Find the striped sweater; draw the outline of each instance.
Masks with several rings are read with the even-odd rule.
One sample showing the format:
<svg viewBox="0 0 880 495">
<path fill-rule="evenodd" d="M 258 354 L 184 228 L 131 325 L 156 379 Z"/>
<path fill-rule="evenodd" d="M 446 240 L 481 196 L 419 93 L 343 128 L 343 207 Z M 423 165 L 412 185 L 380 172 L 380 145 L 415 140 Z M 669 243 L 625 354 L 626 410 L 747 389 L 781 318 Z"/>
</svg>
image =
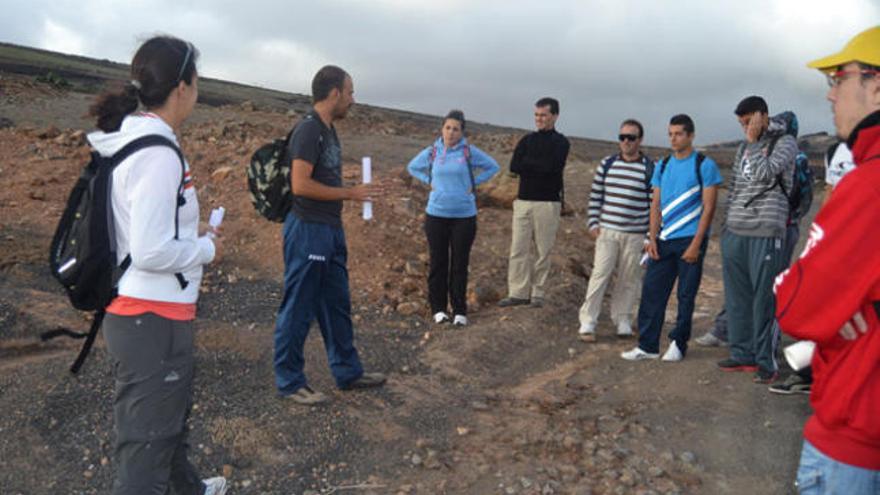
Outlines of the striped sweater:
<svg viewBox="0 0 880 495">
<path fill-rule="evenodd" d="M 648 229 L 651 198 L 651 189 L 650 182 L 653 165 L 650 159 L 643 155 L 635 161 L 627 162 L 618 153 L 602 160 L 595 173 L 590 193 L 588 211 L 588 227 L 591 229 L 599 227 L 626 232 L 639 233 L 646 233 Z"/>
<path fill-rule="evenodd" d="M 784 235 L 789 215 L 789 206 L 788 199 L 782 189 L 776 184 L 777 176 L 781 177 L 784 190 L 789 193 L 792 188 L 795 157 L 798 151 L 796 139 L 790 135 L 779 135 L 783 132 L 772 119 L 771 125 L 761 138 L 755 143 L 744 143 L 739 149 L 733 164 L 732 173 L 733 179 L 727 202 L 725 227 L 735 234 L 750 237 L 780 237 Z M 771 155 L 767 156 L 769 145 L 773 139 L 777 139 Z"/>
</svg>

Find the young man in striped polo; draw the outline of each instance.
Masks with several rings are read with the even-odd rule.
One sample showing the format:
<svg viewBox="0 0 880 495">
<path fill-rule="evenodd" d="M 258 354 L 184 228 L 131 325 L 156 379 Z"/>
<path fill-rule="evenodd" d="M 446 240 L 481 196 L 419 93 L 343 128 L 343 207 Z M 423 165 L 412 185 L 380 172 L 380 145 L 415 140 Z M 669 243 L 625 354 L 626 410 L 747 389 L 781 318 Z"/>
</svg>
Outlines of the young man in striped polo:
<svg viewBox="0 0 880 495">
<path fill-rule="evenodd" d="M 600 313 L 603 296 L 617 266 L 617 278 L 611 304 L 611 317 L 616 326 L 618 337 L 630 337 L 633 333 L 631 322 L 643 275 L 639 264 L 644 248 L 645 235 L 648 230 L 651 199 L 651 182 L 654 166 L 652 161 L 642 153 L 640 147 L 643 135 L 643 126 L 637 120 L 629 119 L 621 124 L 618 137 L 620 152 L 602 160 L 595 173 L 589 199 L 588 216 L 589 235 L 596 241 L 593 267 L 584 302 L 579 311 L 579 338 L 586 342 L 594 342 L 596 325 Z"/>
<path fill-rule="evenodd" d="M 690 336 L 694 306 L 701 279 L 703 261 L 709 236 L 709 229 L 716 206 L 718 186 L 723 182 L 715 161 L 693 150 L 694 124 L 689 116 L 682 114 L 672 117 L 669 127 L 670 146 L 673 153 L 656 164 L 651 184 L 653 188 L 648 242 L 646 250 L 650 257 L 644 279 L 638 316 L 639 346 L 620 354 L 626 360 L 658 359 L 659 355 L 659 342 L 669 296 L 677 279 L 678 314 L 675 327 L 669 334 L 670 343 L 663 357 L 663 361 L 674 362 L 684 358 Z"/>
</svg>

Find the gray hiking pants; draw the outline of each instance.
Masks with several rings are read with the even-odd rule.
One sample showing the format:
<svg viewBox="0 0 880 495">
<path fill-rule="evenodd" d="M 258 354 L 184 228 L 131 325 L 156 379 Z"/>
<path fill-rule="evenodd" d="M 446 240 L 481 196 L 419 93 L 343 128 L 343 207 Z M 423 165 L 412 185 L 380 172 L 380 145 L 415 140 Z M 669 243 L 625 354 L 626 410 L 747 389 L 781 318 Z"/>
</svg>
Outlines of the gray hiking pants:
<svg viewBox="0 0 880 495">
<path fill-rule="evenodd" d="M 758 365 L 761 369 L 772 372 L 778 369 L 775 356 L 778 328 L 774 321 L 775 300 L 772 290 L 774 279 L 785 263 L 782 238 L 742 236 L 725 231 L 721 243 L 725 297 L 731 358 L 743 363 Z"/>
<path fill-rule="evenodd" d="M 140 316 L 120 316 L 107 314 L 103 323 L 104 336 L 113 365 L 116 379 L 114 409 L 116 441 L 115 448 L 116 478 L 111 492 L 115 495 L 202 495 L 206 488 L 196 470 L 187 459 L 186 423 L 192 401 L 194 365 L 194 330 L 192 321 L 175 321 L 148 313 Z"/>
</svg>

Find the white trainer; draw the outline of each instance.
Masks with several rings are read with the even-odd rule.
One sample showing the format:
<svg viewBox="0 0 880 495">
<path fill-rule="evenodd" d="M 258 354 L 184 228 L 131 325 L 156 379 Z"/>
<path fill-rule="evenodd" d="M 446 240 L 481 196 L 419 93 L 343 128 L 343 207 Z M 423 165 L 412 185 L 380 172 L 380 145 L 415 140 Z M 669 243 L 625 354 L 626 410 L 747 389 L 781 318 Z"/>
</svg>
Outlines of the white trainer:
<svg viewBox="0 0 880 495">
<path fill-rule="evenodd" d="M 620 321 L 617 325 L 617 337 L 631 337 L 634 333 L 631 325 L 629 321 Z"/>
<path fill-rule="evenodd" d="M 207 479 L 201 481 L 206 485 L 206 488 L 204 495 L 225 495 L 228 489 L 227 480 L 223 477 L 215 477 Z"/>
<path fill-rule="evenodd" d="M 662 357 L 662 361 L 667 362 L 677 362 L 683 360 L 684 356 L 677 345 L 676 341 L 672 341 L 667 350 Z"/>
<path fill-rule="evenodd" d="M 445 312 L 441 311 L 436 313 L 433 316 L 434 323 L 439 324 L 441 324 L 449 321 L 450 319 L 448 315 Z"/>
<path fill-rule="evenodd" d="M 596 325 L 595 323 L 588 323 L 586 324 L 581 324 L 578 331 L 578 337 L 581 341 L 586 342 L 596 342 L 596 337 L 595 333 Z"/>
<path fill-rule="evenodd" d="M 630 361 L 634 361 L 655 359 L 659 358 L 659 353 L 649 353 L 643 350 L 638 347 L 634 347 L 634 348 L 628 351 L 623 352 L 620 356 L 624 359 Z"/>
<path fill-rule="evenodd" d="M 453 325 L 458 326 L 465 326 L 468 324 L 468 320 L 466 316 L 464 315 L 455 315 L 453 321 Z"/>
<path fill-rule="evenodd" d="M 579 328 L 578 333 L 580 335 L 591 334 L 595 333 L 596 328 L 596 324 L 594 323 L 590 323 L 584 324 L 582 323 Z"/>
</svg>

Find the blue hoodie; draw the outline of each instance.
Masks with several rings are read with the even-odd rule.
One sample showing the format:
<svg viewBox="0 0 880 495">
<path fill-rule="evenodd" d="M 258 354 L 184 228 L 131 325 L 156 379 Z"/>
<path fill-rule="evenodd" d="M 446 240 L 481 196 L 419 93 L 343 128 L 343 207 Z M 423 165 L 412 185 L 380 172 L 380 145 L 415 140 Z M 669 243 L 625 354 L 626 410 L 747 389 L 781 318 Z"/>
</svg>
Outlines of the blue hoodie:
<svg viewBox="0 0 880 495">
<path fill-rule="evenodd" d="M 418 180 L 432 186 L 426 210 L 429 215 L 447 218 L 467 218 L 477 215 L 476 203 L 464 150 L 465 146 L 470 147 L 470 165 L 474 171 L 474 183 L 479 185 L 487 181 L 499 171 L 499 165 L 492 157 L 474 146 L 469 146 L 464 137 L 450 149 L 445 147 L 442 138 L 438 138 L 433 145 L 423 150 L 411 160 L 407 167 L 408 172 Z M 435 146 L 437 151 L 432 168 L 429 163 L 432 150 Z M 481 173 L 477 174 L 475 169 L 479 169 Z"/>
</svg>

